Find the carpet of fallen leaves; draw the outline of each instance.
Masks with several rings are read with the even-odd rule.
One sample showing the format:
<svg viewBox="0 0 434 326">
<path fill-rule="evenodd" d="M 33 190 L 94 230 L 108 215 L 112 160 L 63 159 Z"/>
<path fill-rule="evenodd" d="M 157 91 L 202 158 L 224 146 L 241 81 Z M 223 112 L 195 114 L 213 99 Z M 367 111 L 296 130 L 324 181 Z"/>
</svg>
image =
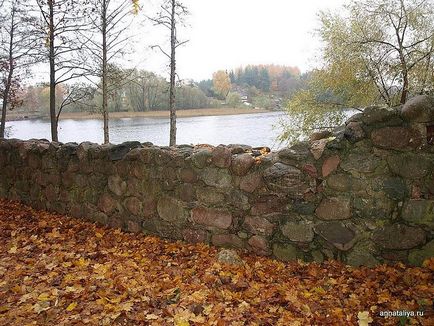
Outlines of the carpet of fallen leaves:
<svg viewBox="0 0 434 326">
<path fill-rule="evenodd" d="M 246 265 L 238 266 L 221 264 L 216 260 L 218 249 L 202 244 L 193 245 L 180 242 L 171 242 L 152 237 L 126 233 L 63 216 L 36 210 L 11 201 L 0 200 L 0 325 L 242 325 L 434 325 L 433 306 L 434 289 L 433 280 L 433 260 L 426 262 L 424 268 L 411 268 L 400 264 L 393 266 L 382 265 L 374 269 L 348 267 L 334 261 L 321 264 L 296 262 L 284 263 L 263 257 L 240 253 Z M 380 317 L 380 311 L 424 311 L 424 317 L 412 318 Z"/>
</svg>

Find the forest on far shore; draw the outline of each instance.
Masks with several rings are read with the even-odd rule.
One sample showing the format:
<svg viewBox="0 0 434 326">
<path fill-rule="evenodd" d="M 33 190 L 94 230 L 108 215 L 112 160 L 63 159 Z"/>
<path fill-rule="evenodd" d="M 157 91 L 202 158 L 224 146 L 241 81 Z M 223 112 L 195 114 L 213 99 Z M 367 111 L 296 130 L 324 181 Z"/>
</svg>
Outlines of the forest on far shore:
<svg viewBox="0 0 434 326">
<path fill-rule="evenodd" d="M 178 109 L 194 109 L 228 107 L 235 108 L 245 107 L 250 108 L 281 109 L 294 93 L 304 87 L 310 74 L 301 74 L 297 67 L 273 65 L 248 65 L 229 71 L 218 71 L 213 74 L 213 78 L 197 82 L 193 80 L 181 80 L 177 82 L 176 95 Z M 122 69 L 121 67 L 112 65 L 110 69 L 110 76 L 109 83 L 110 95 L 108 105 L 109 112 L 143 112 L 169 110 L 168 95 L 169 83 L 165 78 L 155 73 L 143 70 L 133 69 Z M 96 113 L 100 111 L 102 98 L 97 86 L 87 83 L 57 84 L 56 91 L 56 102 L 58 106 L 67 103 L 62 112 L 85 112 Z M 23 87 L 20 91 L 21 104 L 16 108 L 17 113 L 33 116 L 48 116 L 49 112 L 50 91 L 48 83 L 40 83 Z M 72 93 L 81 95 L 71 100 L 67 96 Z"/>
</svg>

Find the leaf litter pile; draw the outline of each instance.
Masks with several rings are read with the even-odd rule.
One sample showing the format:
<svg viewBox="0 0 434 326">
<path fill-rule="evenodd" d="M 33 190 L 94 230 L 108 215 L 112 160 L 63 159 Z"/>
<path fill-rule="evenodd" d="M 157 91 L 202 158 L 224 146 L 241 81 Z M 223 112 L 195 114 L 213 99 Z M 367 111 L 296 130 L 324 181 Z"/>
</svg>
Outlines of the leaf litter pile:
<svg viewBox="0 0 434 326">
<path fill-rule="evenodd" d="M 0 200 L 0 325 L 263 325 L 434 325 L 433 307 L 434 289 L 433 280 L 434 260 L 425 261 L 423 268 L 407 267 L 401 264 L 390 266 L 383 265 L 376 268 L 352 268 L 333 261 L 321 264 L 296 262 L 284 263 L 263 257 L 239 253 L 244 263 L 240 265 L 219 263 L 218 249 L 202 244 L 193 245 L 180 242 L 171 242 L 152 237 L 122 232 L 71 218 L 33 209 L 13 201 Z M 424 317 L 381 317 L 380 311 L 424 311 Z"/>
</svg>

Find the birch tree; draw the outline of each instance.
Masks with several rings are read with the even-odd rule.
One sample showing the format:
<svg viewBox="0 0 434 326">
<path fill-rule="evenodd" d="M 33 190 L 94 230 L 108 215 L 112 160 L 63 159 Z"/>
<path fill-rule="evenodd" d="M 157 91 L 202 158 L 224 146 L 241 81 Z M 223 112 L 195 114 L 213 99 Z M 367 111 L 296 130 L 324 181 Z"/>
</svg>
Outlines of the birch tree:
<svg viewBox="0 0 434 326">
<path fill-rule="evenodd" d="M 86 39 L 86 49 L 92 58 L 91 62 L 95 64 L 95 68 L 91 74 L 97 76 L 100 81 L 99 87 L 102 94 L 102 102 L 101 109 L 103 116 L 103 123 L 104 143 L 109 143 L 109 122 L 108 101 L 110 93 L 117 88 L 118 83 L 112 81 L 119 80 L 119 75 L 114 76 L 110 72 L 110 67 L 114 61 L 124 55 L 126 46 L 132 35 L 127 32 L 132 20 L 132 15 L 136 15 L 139 10 L 139 0 L 90 0 L 90 5 L 92 14 L 90 15 L 91 33 L 82 33 Z M 110 86 L 109 78 L 112 82 Z"/>
<path fill-rule="evenodd" d="M 35 31 L 32 27 L 33 17 L 27 13 L 26 8 L 28 4 L 26 0 L 6 0 L 1 3 L 0 16 L 2 23 L 0 26 L 0 88 L 1 110 L 0 138 L 4 138 L 5 134 L 6 114 L 8 108 L 12 108 L 19 103 L 18 92 L 20 85 L 26 74 L 28 74 L 28 69 L 34 61 L 35 63 L 38 46 Z"/>
<path fill-rule="evenodd" d="M 185 18 L 189 13 L 186 6 L 179 1 L 175 0 L 164 0 L 163 4 L 160 6 L 160 10 L 156 17 L 149 18 L 157 25 L 165 27 L 170 33 L 170 49 L 168 50 L 164 49 L 161 45 L 155 45 L 151 48 L 157 48 L 168 58 L 170 71 L 169 86 L 169 99 L 170 121 L 170 127 L 169 146 L 176 146 L 176 134 L 177 130 L 176 123 L 176 89 L 175 91 L 176 83 L 176 49 L 189 41 L 187 40 L 180 40 L 178 36 L 178 27 L 185 23 Z"/>
<path fill-rule="evenodd" d="M 45 45 L 43 55 L 49 64 L 50 107 L 51 135 L 53 141 L 58 141 L 58 120 L 63 107 L 56 104 L 56 86 L 84 76 L 89 73 L 84 64 L 86 60 L 82 52 L 83 46 L 85 41 L 80 37 L 80 32 L 88 28 L 83 17 L 85 13 L 86 4 L 85 1 L 67 0 L 36 0 L 37 5 L 41 16 L 38 26 Z"/>
</svg>

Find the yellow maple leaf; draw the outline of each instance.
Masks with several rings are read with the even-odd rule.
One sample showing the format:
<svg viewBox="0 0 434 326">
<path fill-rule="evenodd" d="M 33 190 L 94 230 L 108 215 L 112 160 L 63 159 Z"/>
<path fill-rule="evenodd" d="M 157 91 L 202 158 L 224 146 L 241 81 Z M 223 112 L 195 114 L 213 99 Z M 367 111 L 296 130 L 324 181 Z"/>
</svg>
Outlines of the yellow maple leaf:
<svg viewBox="0 0 434 326">
<path fill-rule="evenodd" d="M 323 295 L 327 292 L 321 287 L 316 287 L 312 289 L 312 291 L 317 293 L 321 295 Z"/>
<path fill-rule="evenodd" d="M 145 318 L 148 320 L 155 320 L 160 318 L 156 315 L 154 314 L 147 314 Z"/>
<path fill-rule="evenodd" d="M 0 314 L 7 312 L 10 308 L 6 306 L 0 306 Z"/>
<path fill-rule="evenodd" d="M 175 318 L 174 321 L 174 325 L 177 326 L 190 326 L 190 325 L 189 321 L 188 321 L 184 319 L 179 319 Z"/>
<path fill-rule="evenodd" d="M 45 293 L 41 293 L 38 297 L 37 299 L 40 301 L 50 301 L 52 297 L 51 298 L 50 294 L 43 292 Z"/>
<path fill-rule="evenodd" d="M 15 254 L 17 252 L 17 248 L 18 247 L 15 246 L 11 247 L 8 251 L 8 253 L 13 254 Z"/>
<path fill-rule="evenodd" d="M 134 304 L 133 302 L 125 302 L 121 304 L 120 305 L 121 310 L 126 311 L 131 311 Z"/>
<path fill-rule="evenodd" d="M 89 261 L 83 258 L 83 257 L 79 257 L 81 258 L 79 259 L 75 261 L 74 260 L 74 265 L 76 265 L 78 267 L 84 267 L 89 265 Z"/>
<path fill-rule="evenodd" d="M 33 310 L 38 314 L 51 308 L 48 302 L 40 302 L 42 303 L 37 303 L 34 305 L 33 306 Z"/>
<path fill-rule="evenodd" d="M 77 302 L 72 302 L 71 305 L 70 303 L 66 309 L 67 311 L 71 311 L 75 309 L 77 305 Z"/>
<path fill-rule="evenodd" d="M 72 263 L 68 261 L 67 262 L 63 262 L 62 265 L 63 267 L 68 268 L 66 267 L 71 267 L 72 265 Z"/>
<path fill-rule="evenodd" d="M 48 237 L 53 239 L 56 238 L 60 237 L 61 235 L 58 230 L 59 229 L 54 228 L 51 232 L 46 234 L 47 236 Z"/>
<path fill-rule="evenodd" d="M 367 311 L 362 311 L 364 312 L 359 312 L 357 316 L 358 318 L 358 325 L 361 326 L 367 326 L 374 320 L 369 316 L 369 312 Z"/>
</svg>

